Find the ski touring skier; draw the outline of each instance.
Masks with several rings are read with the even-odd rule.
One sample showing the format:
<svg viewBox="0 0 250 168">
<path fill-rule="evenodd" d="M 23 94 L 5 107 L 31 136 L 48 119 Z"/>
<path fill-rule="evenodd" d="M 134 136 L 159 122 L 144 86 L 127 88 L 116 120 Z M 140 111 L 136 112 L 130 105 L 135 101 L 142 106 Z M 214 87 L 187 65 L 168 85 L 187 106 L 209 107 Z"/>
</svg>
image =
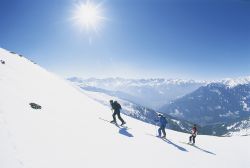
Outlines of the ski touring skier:
<svg viewBox="0 0 250 168">
<path fill-rule="evenodd" d="M 158 114 L 160 126 L 158 130 L 158 134 L 157 137 L 164 138 L 166 138 L 166 134 L 165 130 L 167 122 L 166 118 L 161 114 Z M 163 136 L 160 135 L 163 133 Z"/>
<path fill-rule="evenodd" d="M 197 127 L 195 123 L 192 129 L 191 136 L 189 138 L 189 144 L 195 145 L 195 139 L 197 135 Z"/>
<path fill-rule="evenodd" d="M 113 116 L 113 121 L 112 119 L 111 123 L 117 124 L 116 119 L 116 115 L 117 115 L 119 120 L 122 122 L 121 125 L 122 126 L 127 123 L 121 118 L 120 114 L 120 110 L 122 109 L 120 104 L 116 101 L 110 100 L 111 110 L 113 111 L 112 118 Z"/>
</svg>

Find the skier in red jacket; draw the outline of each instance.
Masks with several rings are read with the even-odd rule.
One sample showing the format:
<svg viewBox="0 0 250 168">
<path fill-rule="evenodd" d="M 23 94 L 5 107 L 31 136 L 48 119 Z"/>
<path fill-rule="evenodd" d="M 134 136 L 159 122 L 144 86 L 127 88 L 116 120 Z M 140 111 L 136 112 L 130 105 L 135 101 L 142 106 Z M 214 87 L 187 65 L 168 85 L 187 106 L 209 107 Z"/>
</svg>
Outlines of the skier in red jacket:
<svg viewBox="0 0 250 168">
<path fill-rule="evenodd" d="M 191 145 L 191 142 L 194 146 L 195 142 L 195 139 L 197 135 L 197 128 L 195 123 L 192 129 L 192 133 L 190 137 L 189 138 L 189 142 Z M 192 141 L 193 141 L 193 142 L 192 143 Z"/>
</svg>

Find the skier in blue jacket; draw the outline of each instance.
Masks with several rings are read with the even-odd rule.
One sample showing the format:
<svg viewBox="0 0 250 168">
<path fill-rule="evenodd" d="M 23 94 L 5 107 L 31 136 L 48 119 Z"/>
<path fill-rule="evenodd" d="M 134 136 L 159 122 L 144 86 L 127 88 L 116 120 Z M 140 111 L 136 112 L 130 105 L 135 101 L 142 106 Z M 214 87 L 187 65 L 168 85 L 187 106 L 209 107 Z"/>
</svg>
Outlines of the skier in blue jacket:
<svg viewBox="0 0 250 168">
<path fill-rule="evenodd" d="M 158 130 L 158 137 L 164 138 L 166 138 L 166 134 L 165 130 L 167 122 L 166 118 L 161 114 L 158 114 L 159 119 L 160 127 Z M 161 133 L 163 133 L 163 136 L 161 137 Z"/>
</svg>

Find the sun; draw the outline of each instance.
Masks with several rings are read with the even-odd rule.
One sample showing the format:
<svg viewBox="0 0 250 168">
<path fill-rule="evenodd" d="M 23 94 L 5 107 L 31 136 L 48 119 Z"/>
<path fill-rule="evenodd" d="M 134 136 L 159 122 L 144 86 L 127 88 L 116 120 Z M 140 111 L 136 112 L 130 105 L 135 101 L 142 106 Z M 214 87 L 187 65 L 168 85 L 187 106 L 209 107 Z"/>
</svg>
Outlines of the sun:
<svg viewBox="0 0 250 168">
<path fill-rule="evenodd" d="M 83 2 L 76 4 L 75 5 L 72 16 L 72 19 L 77 26 L 82 30 L 86 30 L 88 32 L 93 31 L 98 32 L 102 22 L 106 19 L 103 15 L 103 10 L 100 3 L 99 4 L 95 4 L 93 3 L 89 0 L 85 1 L 87 2 Z"/>
</svg>

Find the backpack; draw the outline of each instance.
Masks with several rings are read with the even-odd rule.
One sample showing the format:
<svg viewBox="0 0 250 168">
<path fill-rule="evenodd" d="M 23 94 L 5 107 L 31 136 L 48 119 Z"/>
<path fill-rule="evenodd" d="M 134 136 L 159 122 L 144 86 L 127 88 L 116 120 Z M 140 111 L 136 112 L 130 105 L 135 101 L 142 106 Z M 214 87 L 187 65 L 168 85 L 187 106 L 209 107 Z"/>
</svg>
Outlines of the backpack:
<svg viewBox="0 0 250 168">
<path fill-rule="evenodd" d="M 121 106 L 117 101 L 117 107 L 120 111 L 121 110 Z"/>
</svg>

